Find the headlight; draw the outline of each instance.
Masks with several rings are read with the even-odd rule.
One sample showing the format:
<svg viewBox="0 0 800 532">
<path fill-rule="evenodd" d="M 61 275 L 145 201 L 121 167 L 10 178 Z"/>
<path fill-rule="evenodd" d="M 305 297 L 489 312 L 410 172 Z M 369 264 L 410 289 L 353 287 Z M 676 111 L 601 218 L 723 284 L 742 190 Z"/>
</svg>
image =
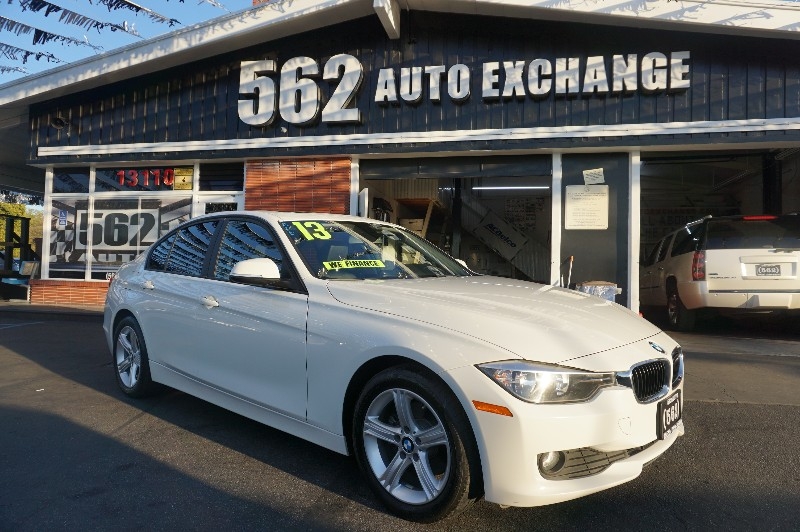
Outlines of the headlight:
<svg viewBox="0 0 800 532">
<path fill-rule="evenodd" d="M 601 388 L 615 385 L 615 374 L 587 372 L 563 367 L 538 364 L 522 361 L 505 361 L 483 364 L 477 366 L 481 371 L 514 396 L 526 402 L 541 404 L 584 402 L 590 400 Z"/>
</svg>

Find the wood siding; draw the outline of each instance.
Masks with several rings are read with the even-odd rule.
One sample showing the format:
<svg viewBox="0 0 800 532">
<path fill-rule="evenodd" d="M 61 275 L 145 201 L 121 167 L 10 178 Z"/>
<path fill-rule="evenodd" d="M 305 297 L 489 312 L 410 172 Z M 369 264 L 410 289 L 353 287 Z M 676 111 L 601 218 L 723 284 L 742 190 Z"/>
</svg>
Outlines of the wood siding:
<svg viewBox="0 0 800 532">
<path fill-rule="evenodd" d="M 340 214 L 349 214 L 350 196 L 350 179 L 351 171 L 349 159 L 303 159 L 299 160 L 265 160 L 249 161 L 246 166 L 245 210 L 267 210 L 297 212 L 318 212 Z"/>
<path fill-rule="evenodd" d="M 376 17 L 369 17 L 227 54 L 31 107 L 31 162 L 76 162 L 69 156 L 37 157 L 37 147 L 285 138 L 306 136 L 454 131 L 530 127 L 551 127 L 737 120 L 800 117 L 800 42 L 794 41 L 525 20 L 404 12 L 401 39 L 389 40 Z M 355 100 L 364 120 L 361 124 L 327 124 L 318 122 L 302 127 L 277 119 L 267 127 L 250 127 L 238 118 L 239 65 L 242 60 L 276 59 L 279 67 L 290 57 L 309 56 L 322 65 L 332 54 L 345 53 L 358 57 L 364 68 L 364 80 Z M 546 97 L 485 100 L 481 97 L 481 65 L 490 61 L 530 61 L 537 58 L 547 59 L 628 54 L 665 53 L 691 51 L 691 87 L 686 91 L 648 93 L 555 95 L 552 91 Z M 445 89 L 441 102 L 380 104 L 373 101 L 379 69 L 399 67 L 466 64 L 472 73 L 470 98 L 461 104 L 448 99 Z M 800 133 L 780 130 L 749 133 L 708 133 L 693 135 L 614 138 L 509 139 L 447 143 L 448 150 L 556 148 L 665 144 L 800 141 Z M 224 151 L 224 157 L 298 156 L 365 153 L 434 152 L 443 148 L 435 142 L 376 145 L 312 145 L 301 147 Z M 132 155 L 132 159 L 216 158 L 221 154 L 207 150 Z M 317 78 L 324 104 L 336 85 Z M 118 156 L 97 154 L 79 157 L 82 162 L 116 160 Z M 49 125 L 54 116 L 64 117 L 70 125 L 58 130 Z"/>
</svg>

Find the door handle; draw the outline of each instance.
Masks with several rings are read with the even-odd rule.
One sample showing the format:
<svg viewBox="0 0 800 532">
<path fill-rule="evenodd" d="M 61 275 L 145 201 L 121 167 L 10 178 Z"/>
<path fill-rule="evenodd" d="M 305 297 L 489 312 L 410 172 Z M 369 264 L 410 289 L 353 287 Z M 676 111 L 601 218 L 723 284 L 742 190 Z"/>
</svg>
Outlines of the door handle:
<svg viewBox="0 0 800 532">
<path fill-rule="evenodd" d="M 155 288 L 154 283 L 150 280 L 145 280 L 142 284 L 142 288 L 149 290 L 153 290 Z"/>
<path fill-rule="evenodd" d="M 218 307 L 219 303 L 214 297 L 210 295 L 205 295 L 207 296 L 203 296 L 202 301 L 204 306 L 209 309 L 211 308 Z"/>
</svg>

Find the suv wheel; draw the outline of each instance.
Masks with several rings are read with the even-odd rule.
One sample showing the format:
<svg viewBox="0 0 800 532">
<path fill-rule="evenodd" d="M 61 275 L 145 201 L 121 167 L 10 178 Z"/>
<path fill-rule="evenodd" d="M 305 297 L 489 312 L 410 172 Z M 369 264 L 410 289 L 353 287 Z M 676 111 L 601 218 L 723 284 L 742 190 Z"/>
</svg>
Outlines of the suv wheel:
<svg viewBox="0 0 800 532">
<path fill-rule="evenodd" d="M 675 286 L 671 286 L 668 290 L 667 299 L 667 306 L 669 325 L 672 330 L 683 332 L 691 331 L 694 327 L 696 320 L 696 312 L 692 310 L 687 309 L 682 302 Z"/>
</svg>

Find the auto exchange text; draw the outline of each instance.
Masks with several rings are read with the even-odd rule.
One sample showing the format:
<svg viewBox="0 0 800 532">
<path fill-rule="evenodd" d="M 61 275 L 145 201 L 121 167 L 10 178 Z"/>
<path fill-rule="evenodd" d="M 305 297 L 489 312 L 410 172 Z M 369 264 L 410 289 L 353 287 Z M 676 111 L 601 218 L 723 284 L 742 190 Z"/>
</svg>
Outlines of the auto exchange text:
<svg viewBox="0 0 800 532">
<path fill-rule="evenodd" d="M 683 91 L 690 88 L 690 51 L 676 51 L 671 53 L 651 52 L 640 57 L 636 54 L 561 58 L 486 62 L 479 65 L 480 97 L 485 101 L 523 99 L 528 97 L 542 99 L 553 95 L 557 96 L 672 91 Z M 261 127 L 270 125 L 279 117 L 290 124 L 309 125 L 319 120 L 324 123 L 362 123 L 362 113 L 355 101 L 362 88 L 365 68 L 355 56 L 340 54 L 331 57 L 322 65 L 310 57 L 295 57 L 288 60 L 278 69 L 276 60 L 241 61 L 238 108 L 239 118 L 248 125 Z M 379 69 L 372 92 L 374 102 L 384 105 L 401 104 L 417 105 L 426 100 L 436 103 L 446 99 L 462 104 L 472 97 L 474 71 L 467 65 L 458 63 L 451 66 L 434 65 Z M 333 85 L 333 92 L 327 101 L 323 103 L 318 78 Z"/>
</svg>

